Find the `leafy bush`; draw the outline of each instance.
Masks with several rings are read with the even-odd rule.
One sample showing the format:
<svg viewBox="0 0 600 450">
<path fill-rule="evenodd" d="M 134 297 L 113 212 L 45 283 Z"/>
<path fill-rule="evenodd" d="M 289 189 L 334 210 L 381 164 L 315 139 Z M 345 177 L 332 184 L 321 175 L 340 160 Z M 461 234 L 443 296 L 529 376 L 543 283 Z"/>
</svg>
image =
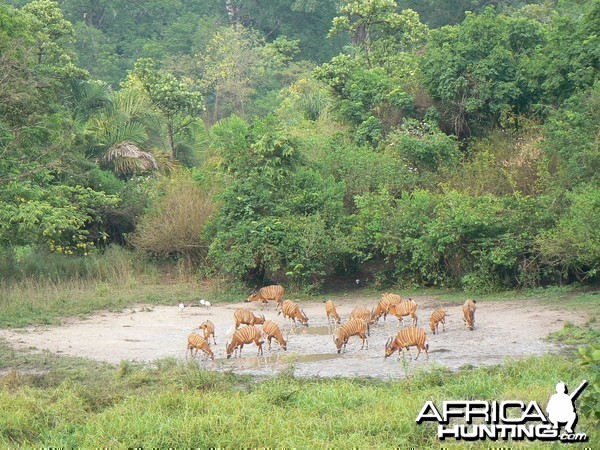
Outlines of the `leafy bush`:
<svg viewBox="0 0 600 450">
<path fill-rule="evenodd" d="M 581 281 L 587 278 L 597 277 L 600 266 L 600 192 L 595 185 L 581 185 L 576 191 L 569 194 L 570 205 L 567 211 L 559 220 L 555 227 L 541 234 L 536 240 L 539 247 L 543 261 L 559 271 L 565 276 L 573 274 Z"/>
</svg>

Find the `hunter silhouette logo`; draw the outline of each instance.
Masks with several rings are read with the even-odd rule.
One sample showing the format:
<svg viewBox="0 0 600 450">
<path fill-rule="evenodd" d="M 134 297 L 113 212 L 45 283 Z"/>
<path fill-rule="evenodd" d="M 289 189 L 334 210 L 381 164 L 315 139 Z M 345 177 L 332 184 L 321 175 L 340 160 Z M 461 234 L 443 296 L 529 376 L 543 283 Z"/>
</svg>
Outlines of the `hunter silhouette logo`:
<svg viewBox="0 0 600 450">
<path fill-rule="evenodd" d="M 565 383 L 559 382 L 556 386 L 556 393 L 550 397 L 545 413 L 535 400 L 527 404 L 521 401 L 444 401 L 439 411 L 432 401 L 427 401 L 416 419 L 417 424 L 427 421 L 434 421 L 438 423 L 438 439 L 443 440 L 450 438 L 469 441 L 480 440 L 529 440 L 572 442 L 583 442 L 588 440 L 586 433 L 575 433 L 574 428 L 578 419 L 574 401 L 588 384 L 586 379 L 569 396 Z M 565 424 L 564 432 L 560 432 L 561 424 Z"/>
<path fill-rule="evenodd" d="M 588 384 L 587 380 L 584 380 L 572 395 L 567 395 L 567 388 L 565 384 L 561 382 L 556 385 L 556 394 L 552 395 L 548 403 L 546 410 L 548 414 L 548 418 L 553 425 L 554 430 L 559 428 L 559 423 L 566 423 L 565 431 L 570 434 L 574 433 L 573 429 L 577 422 L 578 418 L 575 407 L 574 401 Z"/>
</svg>

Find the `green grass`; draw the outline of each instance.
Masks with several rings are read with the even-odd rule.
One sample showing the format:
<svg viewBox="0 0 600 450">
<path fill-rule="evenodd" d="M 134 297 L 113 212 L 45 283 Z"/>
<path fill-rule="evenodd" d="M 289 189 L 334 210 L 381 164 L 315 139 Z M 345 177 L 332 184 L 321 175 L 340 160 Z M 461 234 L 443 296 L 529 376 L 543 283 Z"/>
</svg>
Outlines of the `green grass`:
<svg viewBox="0 0 600 450">
<path fill-rule="evenodd" d="M 594 318 L 583 326 L 577 326 L 569 322 L 564 325 L 563 329 L 549 334 L 547 338 L 551 341 L 566 345 L 588 345 L 592 343 L 600 343 L 600 323 Z"/>
<path fill-rule="evenodd" d="M 35 354 L 13 354 L 0 342 L 0 367 L 18 367 L 0 379 L 0 447 L 113 447 L 200 447 L 240 448 L 258 447 L 325 448 L 440 448 L 433 424 L 416 425 L 415 418 L 425 402 L 432 399 L 437 404 L 445 399 L 534 400 L 545 405 L 558 379 L 576 386 L 586 374 L 568 357 L 546 356 L 508 362 L 502 366 L 466 370 L 453 374 L 441 368 L 419 373 L 409 379 L 389 382 L 366 379 L 299 379 L 287 376 L 258 380 L 247 377 L 205 371 L 194 363 L 185 364 L 172 359 L 160 360 L 152 367 L 123 362 L 118 368 L 81 359 L 46 356 L 45 370 L 41 370 Z M 600 438 L 598 424 L 582 416 L 577 429 L 589 434 L 591 444 Z M 540 442 L 509 442 L 510 448 L 540 448 Z M 467 444 L 474 448 L 489 448 L 489 442 Z M 443 445 L 457 448 L 464 446 L 447 440 Z M 560 443 L 546 448 L 562 448 Z"/>
</svg>

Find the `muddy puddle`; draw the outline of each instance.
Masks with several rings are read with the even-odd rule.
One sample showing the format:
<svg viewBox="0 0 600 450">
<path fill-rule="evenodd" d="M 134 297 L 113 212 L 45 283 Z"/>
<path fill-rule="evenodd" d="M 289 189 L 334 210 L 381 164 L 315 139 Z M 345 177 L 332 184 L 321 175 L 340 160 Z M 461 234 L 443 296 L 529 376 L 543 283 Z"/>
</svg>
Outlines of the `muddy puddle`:
<svg viewBox="0 0 600 450">
<path fill-rule="evenodd" d="M 332 339 L 336 327 L 328 325 L 323 302 L 303 301 L 302 306 L 309 318 L 309 327 L 292 326 L 272 308 L 260 310 L 257 305 L 243 303 L 222 305 L 214 304 L 211 308 L 167 306 L 150 307 L 142 305 L 116 313 L 103 312 L 84 320 L 71 320 L 59 327 L 36 327 L 20 330 L 0 330 L 0 336 L 18 348 L 48 350 L 55 353 L 86 357 L 116 364 L 123 360 L 150 362 L 165 357 L 186 358 L 187 335 L 198 330 L 198 325 L 207 318 L 215 324 L 217 345 L 212 345 L 216 360 L 206 360 L 200 354 L 194 359 L 202 366 L 214 370 L 264 376 L 285 372 L 304 377 L 373 377 L 383 379 L 404 377 L 418 369 L 441 365 L 454 370 L 466 365 L 476 366 L 498 364 L 509 358 L 559 351 L 558 347 L 544 340 L 548 333 L 561 329 L 567 321 L 577 324 L 584 324 L 588 318 L 582 312 L 546 310 L 533 300 L 512 300 L 500 302 L 478 302 L 475 331 L 467 331 L 462 324 L 461 302 L 443 302 L 448 314 L 446 331 L 433 336 L 428 328 L 429 315 L 441 302 L 433 297 L 412 297 L 418 304 L 419 325 L 427 330 L 430 348 L 428 360 L 423 351 L 416 362 L 407 355 L 398 361 L 398 353 L 384 359 L 384 343 L 399 330 L 397 320 L 393 317 L 371 327 L 367 348 L 361 350 L 362 340 L 356 336 L 351 338 L 344 353 L 338 355 Z M 241 357 L 226 359 L 225 344 L 233 333 L 233 311 L 240 307 L 249 309 L 278 323 L 288 343 L 288 351 L 283 351 L 274 340 L 270 351 L 264 343 L 262 356 L 258 356 L 255 344 L 245 345 Z M 360 304 L 372 308 L 380 298 L 357 296 L 333 298 L 342 320 L 346 320 L 354 307 Z M 410 348 L 412 357 L 416 356 L 416 348 Z"/>
</svg>

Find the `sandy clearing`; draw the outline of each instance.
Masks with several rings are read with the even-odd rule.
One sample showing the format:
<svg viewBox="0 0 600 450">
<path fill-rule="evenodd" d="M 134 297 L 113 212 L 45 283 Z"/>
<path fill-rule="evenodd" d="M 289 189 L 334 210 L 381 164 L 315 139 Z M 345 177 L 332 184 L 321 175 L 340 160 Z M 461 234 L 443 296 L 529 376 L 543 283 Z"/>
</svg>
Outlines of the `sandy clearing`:
<svg viewBox="0 0 600 450">
<path fill-rule="evenodd" d="M 64 355 L 79 356 L 117 364 L 123 360 L 148 362 L 165 357 L 185 358 L 185 350 L 188 334 L 195 331 L 202 320 L 209 319 L 215 324 L 217 345 L 213 347 L 216 357 L 215 362 L 198 358 L 198 363 L 209 369 L 261 375 L 273 374 L 291 368 L 296 376 L 370 376 L 380 378 L 395 378 L 404 376 L 415 368 L 439 364 L 454 369 L 467 364 L 475 366 L 497 364 L 509 357 L 518 357 L 559 351 L 557 346 L 544 340 L 548 333 L 561 329 L 566 321 L 582 325 L 588 318 L 586 313 L 578 311 L 559 311 L 547 309 L 534 300 L 515 300 L 478 302 L 475 331 L 465 329 L 462 322 L 461 303 L 444 302 L 432 297 L 414 297 L 418 304 L 419 325 L 427 329 L 430 346 L 430 357 L 427 361 L 423 355 L 417 360 L 404 365 L 394 357 L 383 359 L 383 351 L 386 340 L 397 332 L 397 320 L 393 317 L 372 327 L 368 350 L 360 350 L 361 340 L 357 337 L 350 338 L 346 354 L 338 355 L 331 338 L 332 329 L 328 326 L 322 301 L 304 301 L 299 303 L 309 317 L 309 327 L 292 327 L 274 311 L 274 304 L 262 312 L 257 303 L 217 304 L 209 308 L 198 307 L 158 306 L 139 305 L 119 312 L 100 312 L 85 320 L 69 319 L 60 327 L 32 327 L 16 330 L 0 330 L 0 336 L 17 348 L 46 350 Z M 253 344 L 244 347 L 242 358 L 225 359 L 225 342 L 233 332 L 233 311 L 240 307 L 247 308 L 276 321 L 289 337 L 288 351 L 284 352 L 275 344 L 270 352 L 264 345 L 264 356 L 256 357 L 256 348 Z M 362 304 L 370 308 L 376 304 L 377 298 L 355 295 L 332 297 L 344 321 L 356 305 Z M 449 314 L 445 333 L 432 335 L 428 328 L 428 317 L 436 306 L 443 306 Z"/>
</svg>

